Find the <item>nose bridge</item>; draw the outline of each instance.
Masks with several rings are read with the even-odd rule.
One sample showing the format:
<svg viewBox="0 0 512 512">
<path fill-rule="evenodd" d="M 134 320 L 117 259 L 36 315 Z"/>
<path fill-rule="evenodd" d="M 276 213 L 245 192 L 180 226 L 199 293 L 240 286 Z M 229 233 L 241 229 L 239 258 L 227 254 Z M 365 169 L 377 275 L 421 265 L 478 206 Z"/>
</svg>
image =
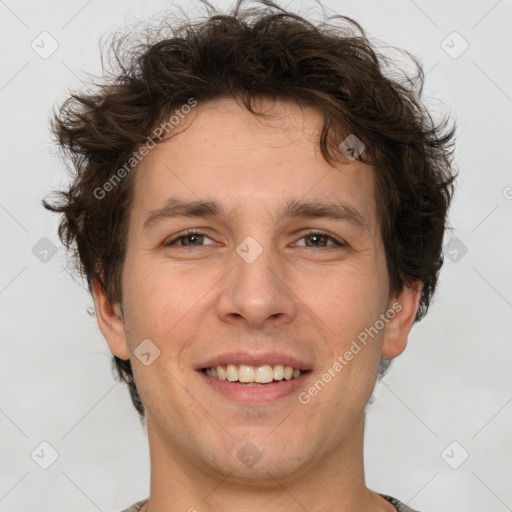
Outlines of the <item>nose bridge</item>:
<svg viewBox="0 0 512 512">
<path fill-rule="evenodd" d="M 253 327 L 261 326 L 268 318 L 277 317 L 290 320 L 294 316 L 296 305 L 293 299 L 293 294 L 284 281 L 283 275 L 285 271 L 278 253 L 274 251 L 268 231 L 263 230 L 260 234 L 247 237 L 238 244 L 232 258 L 233 266 L 228 278 L 230 283 L 223 291 L 219 304 L 219 313 L 224 319 L 243 317 L 248 324 Z"/>
<path fill-rule="evenodd" d="M 240 243 L 236 249 L 236 256 L 234 256 L 234 276 L 236 283 L 240 285 L 241 289 L 247 287 L 254 289 L 253 293 L 258 291 L 263 294 L 270 291 L 274 292 L 278 285 L 275 281 L 279 281 L 278 277 L 279 273 L 279 264 L 275 254 L 273 254 L 273 249 L 269 237 L 267 236 L 261 245 L 254 237 L 249 236 Z M 261 241 L 263 236 L 258 236 Z"/>
</svg>

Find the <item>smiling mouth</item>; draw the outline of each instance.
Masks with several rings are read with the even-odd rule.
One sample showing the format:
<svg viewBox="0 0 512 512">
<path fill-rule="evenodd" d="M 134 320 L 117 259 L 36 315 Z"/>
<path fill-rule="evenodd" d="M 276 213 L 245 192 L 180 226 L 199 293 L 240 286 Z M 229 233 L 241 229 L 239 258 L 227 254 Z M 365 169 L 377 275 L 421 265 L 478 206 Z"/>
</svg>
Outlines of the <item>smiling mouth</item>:
<svg viewBox="0 0 512 512">
<path fill-rule="evenodd" d="M 201 371 L 208 377 L 222 381 L 226 381 L 237 384 L 254 385 L 264 385 L 282 381 L 287 381 L 296 379 L 309 372 L 288 366 L 278 364 L 273 366 L 268 364 L 257 366 L 228 364 L 219 366 L 201 369 Z"/>
</svg>

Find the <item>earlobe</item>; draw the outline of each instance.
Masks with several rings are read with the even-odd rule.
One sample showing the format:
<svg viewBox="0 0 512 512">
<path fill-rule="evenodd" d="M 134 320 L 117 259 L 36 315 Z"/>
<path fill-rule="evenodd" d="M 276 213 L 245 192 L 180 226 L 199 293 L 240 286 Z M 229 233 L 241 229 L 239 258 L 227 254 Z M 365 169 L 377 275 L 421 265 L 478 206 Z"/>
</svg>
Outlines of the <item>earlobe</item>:
<svg viewBox="0 0 512 512">
<path fill-rule="evenodd" d="M 420 282 L 416 282 L 411 285 L 407 286 L 394 298 L 390 304 L 389 314 L 387 315 L 390 319 L 385 328 L 382 352 L 382 358 L 391 359 L 401 354 L 405 349 L 407 345 L 408 336 L 415 320 L 421 295 L 422 285 Z M 396 313 L 393 316 L 392 310 Z"/>
<path fill-rule="evenodd" d="M 105 288 L 97 279 L 92 279 L 92 290 L 96 313 L 99 328 L 106 340 L 110 350 L 113 354 L 121 359 L 126 360 L 130 357 L 126 339 L 124 321 L 123 321 L 121 309 L 119 304 L 112 304 L 108 298 Z"/>
</svg>

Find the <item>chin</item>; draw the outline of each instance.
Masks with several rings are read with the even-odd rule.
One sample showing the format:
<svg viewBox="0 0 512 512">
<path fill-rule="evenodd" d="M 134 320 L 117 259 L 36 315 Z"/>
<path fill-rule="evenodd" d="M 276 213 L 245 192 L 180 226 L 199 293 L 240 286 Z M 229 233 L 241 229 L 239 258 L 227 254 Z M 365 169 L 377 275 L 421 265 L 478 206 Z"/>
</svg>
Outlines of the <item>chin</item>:
<svg viewBox="0 0 512 512">
<path fill-rule="evenodd" d="M 238 481 L 248 483 L 257 481 L 261 483 L 271 483 L 275 486 L 275 478 L 284 478 L 300 470 L 306 464 L 308 457 L 304 450 L 306 443 L 295 438 L 292 443 L 290 438 L 283 435 L 270 439 L 268 430 L 256 432 L 252 429 L 253 436 L 249 434 L 243 439 L 228 446 L 205 463 L 224 476 L 229 476 L 230 481 Z M 214 450 L 217 451 L 219 446 L 217 443 Z"/>
</svg>

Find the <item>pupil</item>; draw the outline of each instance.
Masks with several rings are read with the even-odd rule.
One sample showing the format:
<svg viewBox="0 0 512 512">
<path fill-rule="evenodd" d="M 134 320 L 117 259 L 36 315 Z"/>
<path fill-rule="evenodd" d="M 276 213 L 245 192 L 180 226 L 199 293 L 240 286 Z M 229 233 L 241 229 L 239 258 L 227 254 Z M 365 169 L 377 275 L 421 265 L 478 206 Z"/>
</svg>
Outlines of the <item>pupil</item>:
<svg viewBox="0 0 512 512">
<path fill-rule="evenodd" d="M 315 240 L 319 241 L 317 240 L 324 238 L 324 235 L 310 235 L 310 240 L 313 240 L 313 243 L 316 247 L 316 245 L 314 241 Z"/>
<path fill-rule="evenodd" d="M 187 240 L 190 241 L 192 239 L 196 239 L 196 242 L 199 237 L 199 235 L 192 234 L 187 236 Z M 191 245 L 194 245 L 193 241 Z"/>
</svg>

